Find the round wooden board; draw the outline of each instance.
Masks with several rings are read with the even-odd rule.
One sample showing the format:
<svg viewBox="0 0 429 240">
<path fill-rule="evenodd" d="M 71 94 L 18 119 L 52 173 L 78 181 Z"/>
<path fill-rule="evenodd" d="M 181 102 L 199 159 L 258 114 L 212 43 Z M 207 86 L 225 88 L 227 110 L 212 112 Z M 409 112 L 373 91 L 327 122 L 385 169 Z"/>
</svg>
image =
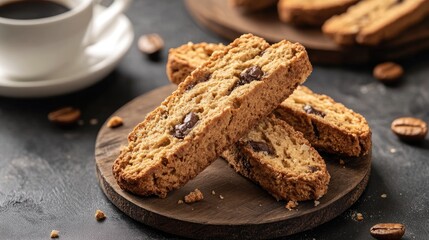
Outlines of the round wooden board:
<svg viewBox="0 0 429 240">
<path fill-rule="evenodd" d="M 299 204 L 297 212 L 285 209 L 285 201 L 277 202 L 274 198 L 258 186 L 233 171 L 223 159 L 218 159 L 194 179 L 186 184 L 183 188 L 172 192 L 164 200 L 156 197 L 140 197 L 124 191 L 118 186 L 112 174 L 112 166 L 114 161 L 119 154 L 120 147 L 127 145 L 127 136 L 134 126 L 144 119 L 146 114 L 158 106 L 177 86 L 169 85 L 157 89 L 135 99 L 113 114 L 124 118 L 124 125 L 115 129 L 110 129 L 104 124 L 99 132 L 96 143 L 95 154 L 97 173 L 101 187 L 105 194 L 119 209 L 132 218 L 140 222 L 169 233 L 192 238 L 218 238 L 241 239 L 269 238 L 289 235 L 315 227 L 336 217 L 348 208 L 357 200 L 364 190 L 368 181 L 371 164 L 371 155 L 358 159 L 345 159 L 345 166 L 339 165 L 339 160 L 331 156 L 325 157 L 331 177 L 328 193 L 320 199 L 320 203 L 316 208 L 313 201 L 303 202 Z M 200 188 L 204 195 L 204 200 L 191 204 L 178 204 L 177 201 L 196 188 Z"/>
<path fill-rule="evenodd" d="M 228 5 L 228 0 L 185 0 L 186 5 L 189 12 L 199 24 L 230 40 L 234 39 L 244 33 L 252 33 L 262 37 L 271 42 L 277 42 L 285 39 L 295 42 L 299 42 L 305 46 L 313 63 L 338 64 L 359 64 L 397 59 L 415 54 L 424 50 L 429 49 L 429 17 L 423 22 L 416 26 L 411 28 L 395 39 L 376 47 L 355 46 L 345 47 L 338 46 L 321 32 L 320 28 L 297 28 L 282 22 L 278 19 L 276 8 L 269 9 L 254 13 L 245 13 Z"/>
</svg>

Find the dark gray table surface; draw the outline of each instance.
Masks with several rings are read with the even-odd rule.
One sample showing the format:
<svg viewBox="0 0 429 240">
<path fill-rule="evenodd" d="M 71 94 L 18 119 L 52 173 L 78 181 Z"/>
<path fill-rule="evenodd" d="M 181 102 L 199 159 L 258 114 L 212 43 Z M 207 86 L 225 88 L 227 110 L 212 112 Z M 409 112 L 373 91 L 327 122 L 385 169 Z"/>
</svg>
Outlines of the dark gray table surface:
<svg viewBox="0 0 429 240">
<path fill-rule="evenodd" d="M 98 84 L 82 91 L 64 96 L 29 100 L 0 98 L 0 239 L 48 239 L 51 229 L 60 230 L 60 239 L 174 239 L 178 237 L 163 233 L 132 220 L 116 208 L 105 196 L 99 187 L 95 173 L 94 146 L 98 131 L 102 123 L 117 109 L 137 96 L 168 83 L 165 73 L 167 50 L 163 52 L 161 62 L 152 62 L 141 56 L 135 43 L 114 72 Z M 356 67 L 340 67 L 314 66 L 314 70 L 306 85 L 317 92 L 327 94 L 365 116 L 373 130 L 373 158 L 371 175 L 368 187 L 358 202 L 337 218 L 316 228 L 284 239 L 370 239 L 369 229 L 373 224 L 381 222 L 398 222 L 406 224 L 406 239 L 429 239 L 429 139 L 418 145 L 410 145 L 399 141 L 390 130 L 390 123 L 397 117 L 409 115 L 421 118 L 429 123 L 429 56 L 427 52 L 400 62 L 407 71 L 402 83 L 394 87 L 387 87 L 372 78 L 372 65 Z M 136 0 L 127 13 L 133 24 L 136 35 L 155 32 L 161 34 L 165 40 L 166 49 L 178 46 L 189 41 L 226 42 L 222 39 L 197 26 L 190 17 L 181 1 Z M 70 129 L 62 129 L 47 121 L 47 114 L 53 109 L 68 105 L 79 107 L 82 111 L 85 125 Z M 94 220 L 95 209 L 102 209 L 108 217 L 104 222 L 99 223 Z M 357 212 L 362 213 L 365 220 L 358 222 L 352 219 L 352 215 Z M 89 124 L 89 120 L 95 118 L 100 122 L 95 125 Z M 387 194 L 387 198 L 382 198 L 381 194 Z"/>
</svg>

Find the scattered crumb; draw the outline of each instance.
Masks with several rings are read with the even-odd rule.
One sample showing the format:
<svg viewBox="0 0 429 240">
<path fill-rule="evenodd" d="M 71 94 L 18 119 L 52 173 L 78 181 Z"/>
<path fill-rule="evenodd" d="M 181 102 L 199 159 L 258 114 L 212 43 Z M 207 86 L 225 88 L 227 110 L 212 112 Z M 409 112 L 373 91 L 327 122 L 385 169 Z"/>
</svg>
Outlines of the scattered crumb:
<svg viewBox="0 0 429 240">
<path fill-rule="evenodd" d="M 356 216 L 355 217 L 357 221 L 363 221 L 364 219 L 362 214 L 360 213 L 356 213 Z"/>
<path fill-rule="evenodd" d="M 219 195 L 219 197 L 222 201 L 224 199 L 223 195 Z"/>
<path fill-rule="evenodd" d="M 98 119 L 94 118 L 93 118 L 89 120 L 90 125 L 97 125 L 98 123 Z"/>
<path fill-rule="evenodd" d="M 192 212 L 194 209 L 195 208 L 191 208 Z"/>
<path fill-rule="evenodd" d="M 341 165 L 345 165 L 345 161 L 342 159 L 341 158 L 339 162 L 340 164 Z"/>
<path fill-rule="evenodd" d="M 177 203 L 178 204 L 183 204 L 185 202 L 183 200 L 179 199 Z"/>
<path fill-rule="evenodd" d="M 320 201 L 315 200 L 314 202 L 314 206 L 317 207 L 320 203 Z"/>
<path fill-rule="evenodd" d="M 298 206 L 298 202 L 294 201 L 288 201 L 288 202 L 285 207 L 286 208 L 290 211 L 297 207 Z"/>
<path fill-rule="evenodd" d="M 259 203 L 259 207 L 262 207 L 262 205 L 263 204 Z"/>
<path fill-rule="evenodd" d="M 50 234 L 50 237 L 53 238 L 58 238 L 59 236 L 59 231 L 57 230 L 52 230 Z"/>
<path fill-rule="evenodd" d="M 80 119 L 80 121 L 79 119 L 77 123 L 79 126 L 83 126 L 84 124 L 84 120 Z"/>
<path fill-rule="evenodd" d="M 121 117 L 117 116 L 113 116 L 112 119 L 111 117 L 107 123 L 107 127 L 112 128 L 116 128 L 123 125 L 123 119 Z"/>
<path fill-rule="evenodd" d="M 399 193 L 400 196 L 402 196 L 402 193 Z"/>
<path fill-rule="evenodd" d="M 105 219 L 106 217 L 106 216 L 103 211 L 97 209 L 95 213 L 95 217 L 97 221 L 101 221 Z"/>
<path fill-rule="evenodd" d="M 391 148 L 390 151 L 392 153 L 396 153 L 398 151 L 394 148 Z"/>
<path fill-rule="evenodd" d="M 215 195 L 216 194 L 214 190 L 212 190 L 211 193 L 213 195 Z"/>
<path fill-rule="evenodd" d="M 381 198 L 387 198 L 387 194 L 381 194 Z"/>
<path fill-rule="evenodd" d="M 196 202 L 202 200 L 203 200 L 204 197 L 202 192 L 198 189 L 195 189 L 195 190 L 191 192 L 187 195 L 184 197 L 184 201 L 187 203 L 191 203 Z"/>
</svg>

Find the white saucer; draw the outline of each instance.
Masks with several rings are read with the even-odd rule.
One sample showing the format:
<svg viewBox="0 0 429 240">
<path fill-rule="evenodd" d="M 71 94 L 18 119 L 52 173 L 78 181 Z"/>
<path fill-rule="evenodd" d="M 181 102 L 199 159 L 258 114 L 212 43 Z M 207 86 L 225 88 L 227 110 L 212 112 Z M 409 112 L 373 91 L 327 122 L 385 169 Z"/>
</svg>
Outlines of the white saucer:
<svg viewBox="0 0 429 240">
<path fill-rule="evenodd" d="M 73 92 L 85 88 L 97 82 L 105 77 L 113 70 L 129 49 L 133 41 L 134 35 L 133 29 L 129 20 L 125 15 L 121 15 L 101 37 L 100 41 L 86 48 L 81 58 L 71 64 L 66 68 L 59 71 L 44 79 L 32 81 L 20 81 L 12 80 L 2 74 L 0 68 L 0 96 L 25 98 L 53 96 Z M 97 6 L 95 10 L 97 13 L 105 7 Z"/>
</svg>

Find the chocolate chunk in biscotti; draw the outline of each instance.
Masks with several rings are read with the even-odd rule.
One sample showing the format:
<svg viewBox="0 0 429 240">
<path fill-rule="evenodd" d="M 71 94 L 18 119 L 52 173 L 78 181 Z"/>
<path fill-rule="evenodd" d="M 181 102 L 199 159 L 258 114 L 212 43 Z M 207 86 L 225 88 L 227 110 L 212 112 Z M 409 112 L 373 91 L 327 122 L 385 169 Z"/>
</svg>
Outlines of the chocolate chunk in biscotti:
<svg viewBox="0 0 429 240">
<path fill-rule="evenodd" d="M 272 115 L 263 120 L 229 149 L 222 154 L 222 157 L 239 173 L 245 177 L 257 183 L 266 190 L 278 200 L 290 200 L 294 201 L 315 200 L 320 198 L 327 192 L 330 176 L 326 168 L 325 162 L 317 152 L 304 137 L 301 133 L 295 130 L 288 124 Z"/>
<path fill-rule="evenodd" d="M 143 195 L 155 195 L 166 198 L 168 192 L 182 186 L 202 171 L 209 165 L 228 147 L 232 145 L 260 120 L 272 112 L 283 100 L 289 96 L 298 85 L 305 81 L 311 71 L 311 65 L 304 47 L 300 44 L 284 41 L 271 45 L 264 40 L 250 34 L 246 34 L 237 39 L 223 50 L 215 52 L 207 61 L 197 69 L 157 108 L 146 116 L 146 119 L 135 127 L 128 137 L 129 143 L 116 160 L 113 167 L 113 173 L 120 187 L 136 194 Z M 242 72 L 252 66 L 258 66 L 264 74 L 260 80 L 237 86 Z M 195 117 L 189 116 L 191 124 L 184 123 L 186 116 L 191 112 L 198 116 L 198 121 Z M 200 79 L 205 76 L 210 77 L 201 83 Z M 170 133 L 177 131 L 179 138 Z M 266 52 L 260 57 L 262 51 Z M 194 86 L 189 89 L 190 84 Z"/>
<path fill-rule="evenodd" d="M 397 37 L 406 29 L 423 20 L 429 13 L 429 1 L 425 0 L 404 0 L 400 1 L 396 0 L 364 0 L 351 7 L 345 13 L 333 17 L 327 20 L 322 27 L 322 31 L 334 40 L 337 44 L 344 45 L 360 44 L 365 45 L 378 45 L 383 41 Z"/>
<path fill-rule="evenodd" d="M 341 104 L 336 102 L 328 96 L 315 93 L 306 87 L 300 85 L 289 98 L 281 103 L 276 110 L 276 115 L 281 119 L 287 122 L 298 130 L 303 132 L 305 136 L 316 149 L 336 154 L 347 156 L 360 156 L 368 154 L 371 148 L 371 131 L 364 117 Z M 172 72 L 170 68 L 173 66 L 179 67 L 183 65 L 183 69 L 187 69 L 191 72 L 206 61 L 213 52 L 222 50 L 225 46 L 203 43 L 197 44 L 187 44 L 175 49 L 170 50 L 169 60 L 170 64 L 167 65 L 167 72 Z M 183 82 L 186 76 L 181 78 L 176 75 L 168 75 L 171 81 L 177 83 Z M 199 58 L 195 59 L 196 54 L 204 52 Z M 212 46 L 209 52 L 205 49 L 208 45 Z M 180 55 L 180 62 L 176 60 Z M 265 54 L 265 51 L 260 52 Z"/>
</svg>

